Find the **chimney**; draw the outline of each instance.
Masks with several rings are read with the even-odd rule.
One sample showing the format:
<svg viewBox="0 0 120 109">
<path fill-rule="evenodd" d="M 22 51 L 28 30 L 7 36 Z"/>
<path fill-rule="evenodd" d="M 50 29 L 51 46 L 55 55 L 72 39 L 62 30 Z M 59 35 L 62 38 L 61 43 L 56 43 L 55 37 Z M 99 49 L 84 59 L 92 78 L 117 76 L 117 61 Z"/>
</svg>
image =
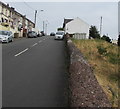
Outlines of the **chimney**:
<svg viewBox="0 0 120 109">
<path fill-rule="evenodd" d="M 6 5 L 9 7 L 9 4 Z"/>
<path fill-rule="evenodd" d="M 14 11 L 16 9 L 12 7 L 10 8 Z"/>
</svg>

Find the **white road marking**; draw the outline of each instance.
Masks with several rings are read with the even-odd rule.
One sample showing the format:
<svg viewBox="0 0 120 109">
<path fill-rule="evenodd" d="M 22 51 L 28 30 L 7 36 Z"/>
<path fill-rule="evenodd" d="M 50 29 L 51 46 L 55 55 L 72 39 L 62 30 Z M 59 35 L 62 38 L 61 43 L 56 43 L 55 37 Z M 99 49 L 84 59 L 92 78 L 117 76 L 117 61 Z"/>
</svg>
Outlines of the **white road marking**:
<svg viewBox="0 0 120 109">
<path fill-rule="evenodd" d="M 38 43 L 36 43 L 32 45 L 32 47 L 36 46 Z"/>
<path fill-rule="evenodd" d="M 38 41 L 40 43 L 43 41 L 40 41 L 42 40 Z"/>
<path fill-rule="evenodd" d="M 28 48 L 26 48 L 26 49 L 22 51 L 15 55 L 15 57 L 19 56 L 20 55 L 28 50 Z"/>
</svg>

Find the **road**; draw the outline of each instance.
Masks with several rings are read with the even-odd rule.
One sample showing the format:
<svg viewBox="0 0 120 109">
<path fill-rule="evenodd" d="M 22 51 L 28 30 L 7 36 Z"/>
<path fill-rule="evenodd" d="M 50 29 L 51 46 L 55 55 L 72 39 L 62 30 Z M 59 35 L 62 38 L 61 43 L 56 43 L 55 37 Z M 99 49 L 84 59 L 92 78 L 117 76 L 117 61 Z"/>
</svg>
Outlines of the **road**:
<svg viewBox="0 0 120 109">
<path fill-rule="evenodd" d="M 2 79 L 3 84 L 2 88 L 3 92 L 2 101 L 2 106 L 5 107 L 67 107 L 68 105 L 67 92 L 67 73 L 65 65 L 65 45 L 64 41 L 58 41 L 54 40 L 54 37 L 46 36 L 42 37 L 36 38 L 27 38 L 15 39 L 15 41 L 11 43 L 5 44 L 2 45 L 2 66 L 2 71 L 3 81 Z"/>
</svg>

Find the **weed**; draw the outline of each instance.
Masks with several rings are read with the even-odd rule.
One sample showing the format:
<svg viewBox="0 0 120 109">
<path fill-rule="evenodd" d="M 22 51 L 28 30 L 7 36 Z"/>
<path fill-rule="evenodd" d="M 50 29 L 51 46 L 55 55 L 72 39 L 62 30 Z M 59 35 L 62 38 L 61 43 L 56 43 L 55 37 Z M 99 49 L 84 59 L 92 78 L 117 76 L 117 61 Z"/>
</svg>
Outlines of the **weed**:
<svg viewBox="0 0 120 109">
<path fill-rule="evenodd" d="M 106 55 L 107 51 L 107 49 L 101 46 L 97 46 L 98 52 L 100 55 Z"/>
<path fill-rule="evenodd" d="M 118 82 L 118 81 L 120 77 L 120 75 L 117 73 L 119 72 L 112 74 L 109 75 L 109 80 L 113 82 Z"/>
<path fill-rule="evenodd" d="M 120 64 L 120 59 L 119 55 L 111 52 L 106 54 L 108 55 L 107 56 L 110 63 L 115 64 Z"/>
</svg>

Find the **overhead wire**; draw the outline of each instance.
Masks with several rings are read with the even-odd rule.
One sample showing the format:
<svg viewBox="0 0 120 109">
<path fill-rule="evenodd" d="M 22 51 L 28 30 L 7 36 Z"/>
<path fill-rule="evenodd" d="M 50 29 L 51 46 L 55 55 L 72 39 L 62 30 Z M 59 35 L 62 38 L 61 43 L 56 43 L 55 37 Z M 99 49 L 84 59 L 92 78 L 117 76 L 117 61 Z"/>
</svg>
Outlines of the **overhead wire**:
<svg viewBox="0 0 120 109">
<path fill-rule="evenodd" d="M 23 0 L 24 2 L 23 3 L 32 10 L 36 10 L 32 7 L 27 3 Z"/>
</svg>

